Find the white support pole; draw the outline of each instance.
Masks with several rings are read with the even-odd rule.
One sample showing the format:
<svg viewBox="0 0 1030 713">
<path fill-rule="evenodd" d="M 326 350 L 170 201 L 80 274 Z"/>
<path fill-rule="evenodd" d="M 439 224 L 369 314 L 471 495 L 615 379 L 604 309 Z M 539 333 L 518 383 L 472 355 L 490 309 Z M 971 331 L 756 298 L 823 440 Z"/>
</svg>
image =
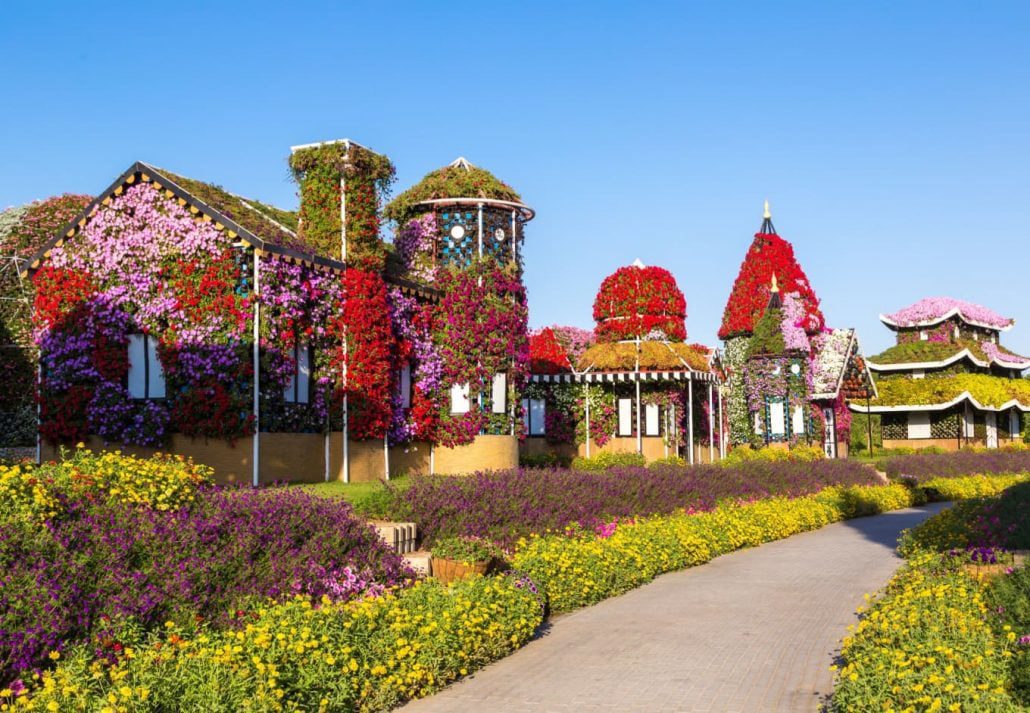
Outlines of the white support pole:
<svg viewBox="0 0 1030 713">
<path fill-rule="evenodd" d="M 253 392 L 252 399 L 252 408 L 254 416 L 254 435 L 252 441 L 252 487 L 258 487 L 260 483 L 260 349 L 259 345 L 260 335 L 260 325 L 259 252 L 255 247 L 253 255 L 253 291 L 256 298 L 254 302 L 252 345 Z"/>
<path fill-rule="evenodd" d="M 636 427 L 637 453 L 642 455 L 642 442 L 641 419 L 641 398 L 639 373 L 635 382 L 636 406 Z"/>
<path fill-rule="evenodd" d="M 347 358 L 347 336 L 346 325 L 344 325 L 343 343 L 342 382 L 343 393 L 342 408 L 342 460 L 343 482 L 350 483 L 349 442 L 349 420 L 347 386 L 348 375 Z M 341 224 L 341 260 L 344 264 L 344 270 L 346 270 L 347 250 L 346 209 L 346 184 L 345 177 L 347 165 L 346 159 L 340 176 Z M 347 298 L 346 292 L 341 292 L 341 299 L 345 302 Z"/>
<path fill-rule="evenodd" d="M 329 483 L 330 477 L 330 433 L 328 429 L 324 437 L 324 481 Z"/>
<path fill-rule="evenodd" d="M 589 385 L 585 383 L 584 384 L 585 416 L 585 427 L 586 449 L 586 457 L 591 457 L 591 439 L 590 416 L 590 400 Z"/>
<path fill-rule="evenodd" d="M 435 447 L 433 443 L 430 443 L 430 475 L 435 474 Z"/>
<path fill-rule="evenodd" d="M 512 211 L 511 230 L 510 241 L 511 239 L 511 251 L 513 263 L 517 261 L 516 244 L 516 235 L 517 225 L 516 221 L 517 211 L 513 209 Z"/>
<path fill-rule="evenodd" d="M 675 455 L 678 457 L 680 453 L 678 442 L 678 425 L 676 419 L 676 415 L 675 404 L 670 404 L 670 413 L 669 417 L 670 423 L 670 430 L 671 436 L 675 445 Z"/>
<path fill-rule="evenodd" d="M 483 203 L 478 203 L 478 227 L 477 231 L 478 235 L 478 255 L 480 259 L 483 257 L 483 232 L 484 228 L 483 213 Z"/>
<path fill-rule="evenodd" d="M 695 461 L 694 437 L 693 428 L 693 391 L 692 384 L 693 382 L 692 375 L 688 373 L 688 443 L 689 457 L 688 461 L 692 466 Z"/>
<path fill-rule="evenodd" d="M 722 384 L 719 384 L 719 459 L 720 461 L 726 457 L 726 417 L 722 410 Z"/>
<path fill-rule="evenodd" d="M 668 408 L 666 409 L 664 415 L 665 425 L 663 437 L 664 451 L 664 457 L 667 459 L 669 455 L 670 421 Z"/>
<path fill-rule="evenodd" d="M 715 435 L 714 426 L 715 411 L 714 396 L 714 391 L 713 384 L 709 381 L 708 390 L 709 432 L 709 451 L 710 463 L 714 463 L 714 439 Z"/>
<path fill-rule="evenodd" d="M 37 350 L 37 359 L 36 390 L 37 391 L 36 418 L 37 423 L 36 434 L 36 465 L 42 465 L 41 454 L 42 447 L 41 434 L 41 412 L 42 390 L 42 350 Z"/>
<path fill-rule="evenodd" d="M 384 472 L 386 480 L 390 480 L 390 455 L 389 450 L 388 433 L 384 438 L 383 442 L 384 444 Z"/>
</svg>

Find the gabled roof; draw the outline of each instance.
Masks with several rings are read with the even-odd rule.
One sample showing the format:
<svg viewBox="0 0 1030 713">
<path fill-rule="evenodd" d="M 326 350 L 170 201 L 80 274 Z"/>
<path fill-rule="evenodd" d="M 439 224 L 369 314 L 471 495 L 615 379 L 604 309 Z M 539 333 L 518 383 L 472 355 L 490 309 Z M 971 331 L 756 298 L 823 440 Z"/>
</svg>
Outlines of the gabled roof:
<svg viewBox="0 0 1030 713">
<path fill-rule="evenodd" d="M 174 199 L 203 220 L 213 222 L 217 230 L 225 230 L 230 240 L 238 240 L 260 251 L 283 256 L 289 259 L 339 271 L 345 268 L 344 263 L 318 255 L 301 241 L 296 232 L 298 214 L 233 194 L 215 185 L 184 177 L 142 162 L 136 162 L 102 192 L 71 222 L 27 262 L 25 272 L 37 269 L 53 250 L 75 236 L 98 210 L 124 191 L 125 187 L 139 181 L 150 183 L 170 199 Z M 428 297 L 437 297 L 437 290 L 388 273 L 387 280 L 405 290 Z"/>
<path fill-rule="evenodd" d="M 957 317 L 966 324 L 992 330 L 1006 331 L 1014 325 L 1014 319 L 1006 318 L 984 306 L 948 297 L 932 297 L 923 299 L 892 314 L 880 314 L 880 320 L 891 329 L 935 326 L 953 317 Z"/>
<path fill-rule="evenodd" d="M 857 335 L 854 329 L 835 329 L 819 338 L 813 339 L 813 383 L 811 399 L 816 400 L 835 400 L 846 385 L 849 368 L 853 368 L 856 379 L 861 379 L 863 388 L 872 391 L 873 395 L 877 394 L 876 384 L 869 370 L 866 360 L 862 359 Z M 844 396 L 848 396 L 846 388 Z"/>
</svg>

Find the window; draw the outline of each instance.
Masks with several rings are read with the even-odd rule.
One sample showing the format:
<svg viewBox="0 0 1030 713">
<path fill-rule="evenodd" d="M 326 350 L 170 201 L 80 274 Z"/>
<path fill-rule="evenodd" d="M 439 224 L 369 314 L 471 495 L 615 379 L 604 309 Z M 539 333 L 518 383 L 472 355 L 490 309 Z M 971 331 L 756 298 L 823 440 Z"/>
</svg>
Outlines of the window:
<svg viewBox="0 0 1030 713">
<path fill-rule="evenodd" d="M 292 357 L 294 361 L 294 369 L 287 384 L 284 389 L 284 398 L 286 402 L 305 404 L 309 402 L 310 390 L 311 360 L 311 350 L 308 344 L 296 344 L 293 350 Z"/>
<path fill-rule="evenodd" d="M 759 435 L 763 434 L 763 429 L 761 415 L 758 411 L 754 411 L 754 432 Z"/>
<path fill-rule="evenodd" d="M 1017 410 L 1013 409 L 1010 413 L 1010 426 L 1009 430 L 1012 438 L 1015 439 L 1019 437 L 1021 431 L 1020 414 Z"/>
<path fill-rule="evenodd" d="M 791 429 L 793 434 L 802 434 L 806 432 L 804 410 L 803 406 L 798 405 L 793 408 Z"/>
<path fill-rule="evenodd" d="M 645 422 L 644 435 L 649 436 L 660 436 L 660 407 L 656 404 L 646 404 L 644 411 Z"/>
<path fill-rule="evenodd" d="M 925 370 L 917 369 L 912 371 L 912 379 L 921 379 L 925 378 Z"/>
<path fill-rule="evenodd" d="M 919 335 L 921 341 L 928 341 L 928 334 L 926 330 L 920 330 Z"/>
<path fill-rule="evenodd" d="M 963 435 L 967 438 L 973 438 L 975 435 L 975 426 L 973 413 L 971 407 L 967 404 L 964 410 L 963 417 Z"/>
<path fill-rule="evenodd" d="M 775 436 L 781 436 L 785 435 L 786 424 L 785 421 L 785 410 L 783 401 L 771 401 L 769 404 L 770 435 Z"/>
<path fill-rule="evenodd" d="M 165 398 L 166 394 L 165 378 L 162 365 L 157 354 L 158 339 L 145 333 L 129 334 L 128 353 L 129 359 L 128 390 L 131 397 L 138 399 L 158 399 Z"/>
<path fill-rule="evenodd" d="M 531 436 L 540 436 L 545 435 L 545 420 L 546 408 L 544 399 L 522 399 L 523 421 L 526 433 Z"/>
<path fill-rule="evenodd" d="M 461 414 L 468 413 L 470 409 L 470 388 L 468 383 L 456 384 L 451 387 L 451 414 Z"/>
<path fill-rule="evenodd" d="M 505 373 L 496 373 L 493 378 L 491 398 L 491 406 L 492 413 L 499 414 L 505 413 L 507 409 L 507 386 Z"/>
<path fill-rule="evenodd" d="M 397 373 L 397 394 L 399 395 L 402 408 L 410 408 L 411 404 L 411 368 L 409 364 L 405 364 Z"/>
<path fill-rule="evenodd" d="M 958 325 L 955 325 L 953 331 L 953 336 L 956 340 L 960 338 L 960 329 Z"/>
<path fill-rule="evenodd" d="M 633 413 L 633 403 L 632 399 L 626 398 L 620 398 L 618 401 L 618 436 L 633 436 L 633 431 L 632 415 Z"/>
<path fill-rule="evenodd" d="M 931 425 L 930 414 L 927 412 L 911 412 L 908 414 L 907 435 L 908 439 L 927 439 L 931 438 Z"/>
</svg>

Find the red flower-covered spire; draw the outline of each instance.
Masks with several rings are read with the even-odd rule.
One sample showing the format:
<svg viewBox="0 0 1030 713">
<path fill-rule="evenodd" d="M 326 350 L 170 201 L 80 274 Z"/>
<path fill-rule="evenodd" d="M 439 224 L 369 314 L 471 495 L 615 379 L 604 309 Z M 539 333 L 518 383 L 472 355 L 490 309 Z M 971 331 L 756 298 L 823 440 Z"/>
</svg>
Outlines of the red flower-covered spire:
<svg viewBox="0 0 1030 713">
<path fill-rule="evenodd" d="M 558 340 L 552 328 L 544 328 L 538 332 L 531 334 L 529 340 L 530 362 L 530 371 L 534 374 L 553 374 L 568 373 L 572 371 L 571 364 L 565 349 Z"/>
<path fill-rule="evenodd" d="M 663 268 L 643 265 L 638 261 L 631 266 L 621 268 L 604 280 L 595 299 L 593 315 L 596 322 L 595 335 L 599 341 L 616 341 L 643 338 L 659 334 L 665 339 L 681 341 L 686 339 L 685 319 L 686 315 L 686 301 L 671 273 Z"/>
<path fill-rule="evenodd" d="M 719 332 L 719 339 L 750 335 L 753 331 L 755 323 L 763 314 L 770 300 L 770 288 L 774 275 L 783 294 L 797 293 L 805 308 L 804 329 L 811 334 L 823 328 L 825 320 L 819 308 L 819 302 L 804 272 L 796 260 L 791 244 L 776 234 L 766 202 L 766 209 L 761 229 L 756 233 L 734 284 L 724 312 L 723 322 Z"/>
</svg>

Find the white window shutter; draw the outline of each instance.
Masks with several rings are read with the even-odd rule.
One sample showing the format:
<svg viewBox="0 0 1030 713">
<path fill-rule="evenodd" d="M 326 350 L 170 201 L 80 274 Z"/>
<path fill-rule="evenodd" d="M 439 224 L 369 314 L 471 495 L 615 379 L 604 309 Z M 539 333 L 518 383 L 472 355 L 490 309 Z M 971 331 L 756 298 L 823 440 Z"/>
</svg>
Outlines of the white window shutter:
<svg viewBox="0 0 1030 713">
<path fill-rule="evenodd" d="M 780 401 L 774 401 L 769 404 L 770 422 L 770 435 L 779 436 L 785 435 L 786 425 L 786 421 L 784 403 Z"/>
<path fill-rule="evenodd" d="M 1017 439 L 1020 434 L 1020 416 L 1017 410 L 1013 409 L 1010 413 L 1010 435 L 1013 439 Z"/>
<path fill-rule="evenodd" d="M 470 409 L 470 388 L 468 383 L 456 384 L 451 387 L 451 413 L 458 414 L 468 413 Z"/>
<path fill-rule="evenodd" d="M 492 408 L 491 406 L 492 413 L 499 414 L 504 414 L 507 410 L 507 382 L 505 373 L 498 373 L 493 376 L 491 399 Z"/>
<path fill-rule="evenodd" d="M 763 434 L 763 431 L 761 415 L 759 411 L 754 411 L 754 432 L 757 434 Z"/>
<path fill-rule="evenodd" d="M 626 398 L 620 398 L 618 404 L 618 432 L 620 436 L 629 436 L 633 434 L 632 423 L 632 409 L 633 403 L 632 399 Z"/>
<path fill-rule="evenodd" d="M 296 399 L 296 388 L 297 364 L 298 356 L 296 346 L 290 356 L 294 361 L 293 367 L 290 372 L 289 378 L 283 390 L 283 394 L 284 400 L 288 403 L 293 403 Z"/>
<path fill-rule="evenodd" d="M 409 364 L 405 364 L 401 369 L 399 375 L 399 387 L 402 407 L 407 408 L 411 406 L 411 368 Z"/>
<path fill-rule="evenodd" d="M 298 403 L 308 403 L 309 399 L 311 368 L 311 352 L 310 345 L 306 344 L 301 344 L 297 351 L 297 395 L 296 399 Z"/>
<path fill-rule="evenodd" d="M 921 341 L 928 341 L 928 334 L 926 330 L 920 330 L 919 335 Z"/>
<path fill-rule="evenodd" d="M 799 405 L 796 405 L 793 410 L 792 417 L 792 434 L 802 434 L 806 432 L 803 406 Z"/>
<path fill-rule="evenodd" d="M 146 339 L 144 334 L 129 334 L 128 351 L 129 362 L 128 381 L 128 390 L 131 398 L 146 398 Z"/>
<path fill-rule="evenodd" d="M 975 426 L 973 413 L 971 407 L 967 404 L 965 407 L 963 414 L 963 426 L 964 436 L 967 438 L 971 438 L 975 436 Z"/>
<path fill-rule="evenodd" d="M 660 436 L 659 419 L 660 410 L 658 404 L 647 404 L 644 411 L 645 419 L 645 431 L 644 435 L 651 436 Z"/>
<path fill-rule="evenodd" d="M 531 419 L 530 417 L 531 429 L 530 435 L 538 436 L 545 434 L 545 401 L 542 399 L 531 399 L 530 403 Z"/>
<path fill-rule="evenodd" d="M 930 414 L 927 412 L 910 412 L 908 415 L 908 439 L 930 439 L 932 434 Z"/>
<path fill-rule="evenodd" d="M 912 379 L 921 379 L 925 378 L 925 370 L 921 369 L 915 369 L 912 373 Z"/>
<path fill-rule="evenodd" d="M 165 378 L 162 365 L 157 352 L 158 342 L 157 338 L 148 335 L 146 339 L 147 349 L 148 373 L 148 394 L 149 398 L 165 398 L 166 394 L 166 389 Z"/>
</svg>

